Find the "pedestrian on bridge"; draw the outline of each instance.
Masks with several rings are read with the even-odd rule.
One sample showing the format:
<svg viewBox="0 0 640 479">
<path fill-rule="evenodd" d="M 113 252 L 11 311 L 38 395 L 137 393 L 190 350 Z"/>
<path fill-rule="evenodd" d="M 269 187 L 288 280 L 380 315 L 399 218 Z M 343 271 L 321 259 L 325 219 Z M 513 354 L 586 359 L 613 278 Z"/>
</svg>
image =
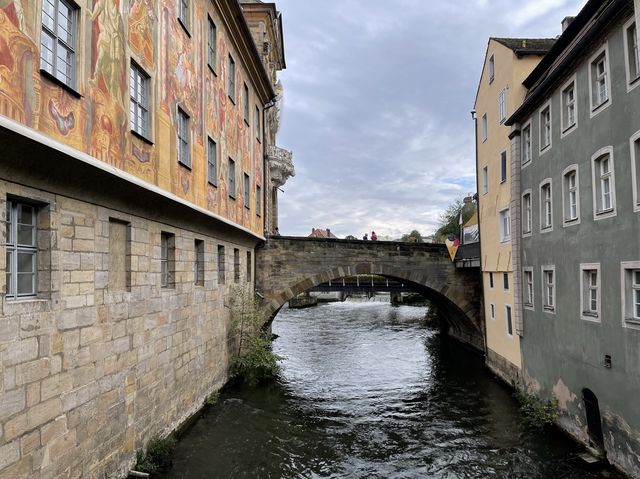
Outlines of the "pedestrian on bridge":
<svg viewBox="0 0 640 479">
<path fill-rule="evenodd" d="M 371 236 L 371 240 L 373 241 L 377 241 L 377 239 L 378 239 L 376 234 L 375 231 L 372 231 Z"/>
<path fill-rule="evenodd" d="M 368 239 L 368 233 L 365 233 L 362 239 L 362 240 L 367 241 Z"/>
</svg>

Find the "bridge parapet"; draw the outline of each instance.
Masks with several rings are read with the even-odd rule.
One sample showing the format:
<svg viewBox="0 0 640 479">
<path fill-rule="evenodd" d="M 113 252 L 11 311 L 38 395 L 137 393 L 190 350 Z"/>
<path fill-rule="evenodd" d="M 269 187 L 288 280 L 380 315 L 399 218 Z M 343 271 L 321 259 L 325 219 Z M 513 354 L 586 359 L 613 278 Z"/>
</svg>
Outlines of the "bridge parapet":
<svg viewBox="0 0 640 479">
<path fill-rule="evenodd" d="M 480 287 L 480 274 L 478 270 L 456 269 L 444 245 L 427 243 L 408 243 L 381 241 L 346 240 L 326 238 L 270 237 L 256 253 L 256 289 L 263 295 L 265 307 L 270 315 L 274 316 L 289 299 L 316 286 L 341 277 L 359 274 L 374 274 L 401 281 L 427 297 L 437 306 L 449 325 L 449 333 L 456 338 L 481 350 L 484 348 Z"/>
</svg>

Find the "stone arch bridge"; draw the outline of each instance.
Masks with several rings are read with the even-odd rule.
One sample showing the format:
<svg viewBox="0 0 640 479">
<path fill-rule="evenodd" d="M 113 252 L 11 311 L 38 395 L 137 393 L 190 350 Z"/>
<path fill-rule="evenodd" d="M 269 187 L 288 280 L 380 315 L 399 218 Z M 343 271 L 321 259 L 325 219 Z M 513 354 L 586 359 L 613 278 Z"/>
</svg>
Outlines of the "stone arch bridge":
<svg viewBox="0 0 640 479">
<path fill-rule="evenodd" d="M 410 285 L 412 289 L 424 295 L 437 307 L 445 323 L 449 335 L 479 350 L 484 351 L 484 327 L 481 303 L 480 268 L 457 268 L 450 258 L 445 246 L 436 244 L 287 237 L 270 237 L 256 252 L 256 291 L 262 295 L 264 306 L 272 319 L 287 301 L 317 285 L 349 275 L 364 274 L 376 274 Z"/>
</svg>

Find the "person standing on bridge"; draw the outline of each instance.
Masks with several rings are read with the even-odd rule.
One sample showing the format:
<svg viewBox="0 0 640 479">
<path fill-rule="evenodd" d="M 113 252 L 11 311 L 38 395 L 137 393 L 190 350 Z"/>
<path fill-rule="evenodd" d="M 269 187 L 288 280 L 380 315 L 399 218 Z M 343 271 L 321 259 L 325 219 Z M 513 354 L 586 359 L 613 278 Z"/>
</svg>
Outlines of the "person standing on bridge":
<svg viewBox="0 0 640 479">
<path fill-rule="evenodd" d="M 368 239 L 368 233 L 365 233 L 362 239 L 362 240 L 367 241 Z"/>
<path fill-rule="evenodd" d="M 373 241 L 377 241 L 377 239 L 378 239 L 376 234 L 375 231 L 372 231 L 371 236 L 371 240 Z"/>
</svg>

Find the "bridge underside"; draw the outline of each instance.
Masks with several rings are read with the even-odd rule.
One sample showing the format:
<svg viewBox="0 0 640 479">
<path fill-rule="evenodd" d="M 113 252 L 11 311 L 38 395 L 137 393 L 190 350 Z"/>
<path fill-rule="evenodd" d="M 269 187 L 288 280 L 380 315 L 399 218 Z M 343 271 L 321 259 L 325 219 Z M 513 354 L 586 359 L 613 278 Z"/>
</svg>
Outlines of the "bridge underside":
<svg viewBox="0 0 640 479">
<path fill-rule="evenodd" d="M 257 265 L 256 289 L 264 298 L 263 304 L 269 317 L 273 318 L 287 301 L 324 283 L 359 274 L 373 274 L 404 284 L 410 289 L 423 295 L 437 307 L 449 335 L 479 350 L 484 351 L 484 326 L 481 311 L 480 274 L 478 269 L 456 269 L 443 245 L 322 239 L 280 237 L 269 239 L 264 246 L 257 251 L 256 259 Z"/>
</svg>

